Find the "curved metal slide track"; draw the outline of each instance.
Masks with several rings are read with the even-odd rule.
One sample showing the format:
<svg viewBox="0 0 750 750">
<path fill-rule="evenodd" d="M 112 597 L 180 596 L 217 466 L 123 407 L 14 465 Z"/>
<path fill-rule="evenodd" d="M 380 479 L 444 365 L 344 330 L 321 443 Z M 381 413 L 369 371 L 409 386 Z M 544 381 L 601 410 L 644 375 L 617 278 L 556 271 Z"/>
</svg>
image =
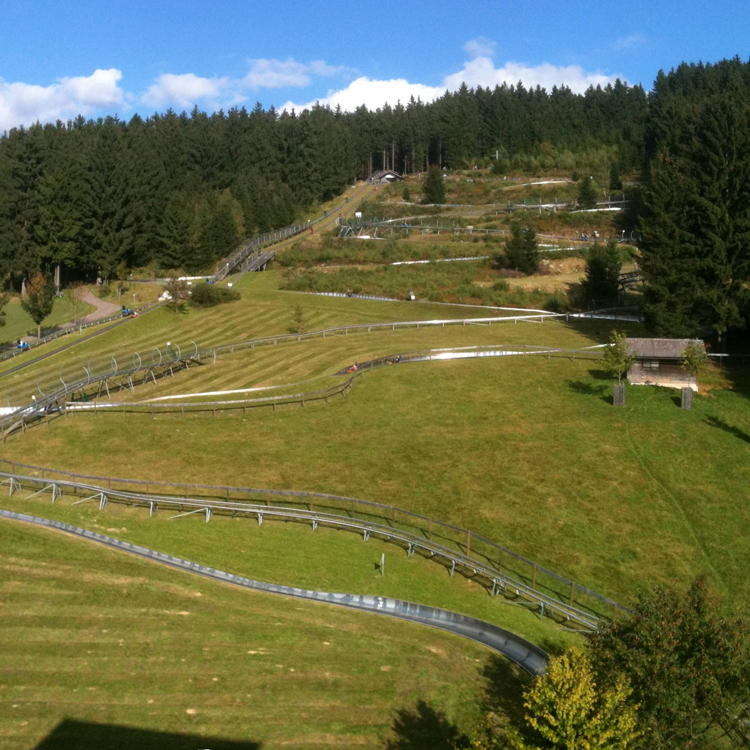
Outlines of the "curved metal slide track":
<svg viewBox="0 0 750 750">
<path fill-rule="evenodd" d="M 430 626 L 479 642 L 500 653 L 532 675 L 544 673 L 548 654 L 535 645 L 515 634 L 492 624 L 447 610 L 405 601 L 375 596 L 321 592 L 263 582 L 239 576 L 165 554 L 65 523 L 0 509 L 0 517 L 56 530 L 181 570 L 240 587 L 306 600 L 316 601 Z"/>
</svg>

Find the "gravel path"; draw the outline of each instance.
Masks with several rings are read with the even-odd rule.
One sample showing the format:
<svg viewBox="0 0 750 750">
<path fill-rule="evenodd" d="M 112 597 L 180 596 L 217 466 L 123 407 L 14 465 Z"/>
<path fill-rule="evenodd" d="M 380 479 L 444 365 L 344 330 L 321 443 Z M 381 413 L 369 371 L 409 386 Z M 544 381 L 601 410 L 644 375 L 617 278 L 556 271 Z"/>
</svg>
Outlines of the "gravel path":
<svg viewBox="0 0 750 750">
<path fill-rule="evenodd" d="M 83 318 L 78 322 L 87 323 L 111 316 L 121 311 L 122 306 L 99 298 L 87 287 L 86 292 L 82 299 L 86 303 L 90 304 L 97 309 Z"/>
</svg>

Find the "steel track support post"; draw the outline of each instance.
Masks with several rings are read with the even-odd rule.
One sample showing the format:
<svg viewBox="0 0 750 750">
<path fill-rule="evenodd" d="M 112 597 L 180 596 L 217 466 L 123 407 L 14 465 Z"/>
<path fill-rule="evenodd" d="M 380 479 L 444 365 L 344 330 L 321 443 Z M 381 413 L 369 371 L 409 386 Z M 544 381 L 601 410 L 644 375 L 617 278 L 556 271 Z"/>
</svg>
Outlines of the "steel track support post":
<svg viewBox="0 0 750 750">
<path fill-rule="evenodd" d="M 108 501 L 107 496 L 105 493 L 101 493 L 100 497 L 99 510 L 103 510 L 106 505 Z"/>
<path fill-rule="evenodd" d="M 369 531 L 366 529 L 364 529 L 363 532 L 363 541 L 368 541 L 369 537 Z"/>
<path fill-rule="evenodd" d="M 149 503 L 150 508 L 149 515 L 151 517 L 153 516 L 156 509 L 156 505 L 153 501 Z"/>
<path fill-rule="evenodd" d="M 210 521 L 212 513 L 211 508 L 207 507 L 205 509 L 205 523 L 207 523 Z"/>
<path fill-rule="evenodd" d="M 312 522 L 312 529 L 314 532 L 317 528 L 317 523 L 318 523 L 316 519 L 313 519 Z"/>
<path fill-rule="evenodd" d="M 496 596 L 497 592 L 497 579 L 493 578 L 493 585 L 491 593 L 491 597 L 492 597 Z"/>
<path fill-rule="evenodd" d="M 452 560 L 452 561 L 450 573 L 450 577 L 452 578 L 455 570 L 456 564 L 455 558 L 454 560 Z"/>
<path fill-rule="evenodd" d="M 259 526 L 262 525 L 263 521 L 263 515 L 262 513 L 258 513 L 257 516 L 258 520 L 258 524 Z"/>
</svg>

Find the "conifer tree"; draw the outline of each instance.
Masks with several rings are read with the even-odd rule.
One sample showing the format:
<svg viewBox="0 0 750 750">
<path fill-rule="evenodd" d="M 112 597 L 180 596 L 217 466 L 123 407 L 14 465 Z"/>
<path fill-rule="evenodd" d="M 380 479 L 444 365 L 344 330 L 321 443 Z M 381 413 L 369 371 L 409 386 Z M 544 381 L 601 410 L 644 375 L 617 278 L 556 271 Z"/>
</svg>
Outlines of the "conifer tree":
<svg viewBox="0 0 750 750">
<path fill-rule="evenodd" d="M 518 222 L 511 227 L 511 235 L 506 242 L 506 256 L 509 267 L 527 275 L 531 275 L 537 271 L 539 262 L 539 252 L 536 235 L 532 228 L 523 228 Z"/>
<path fill-rule="evenodd" d="M 690 336 L 701 326 L 710 326 L 721 339 L 729 328 L 743 323 L 740 311 L 750 273 L 750 107 L 730 91 L 709 98 L 685 119 L 685 128 L 680 140 L 652 164 L 650 185 L 645 197 L 642 218 L 642 268 L 646 284 L 644 309 L 647 325 L 661 335 Z"/>
<path fill-rule="evenodd" d="M 592 178 L 585 176 L 580 179 L 577 199 L 578 205 L 581 209 L 591 209 L 596 207 L 598 194 Z"/>
<path fill-rule="evenodd" d="M 619 289 L 619 277 L 622 265 L 619 248 L 616 239 L 611 239 L 603 246 L 597 242 L 589 249 L 586 259 L 585 279 L 583 285 L 587 299 L 594 302 L 599 301 L 609 304 L 617 298 Z"/>
<path fill-rule="evenodd" d="M 432 166 L 429 170 L 424 183 L 423 192 L 423 202 L 429 204 L 442 204 L 445 200 L 445 185 L 442 171 L 436 166 Z"/>
</svg>

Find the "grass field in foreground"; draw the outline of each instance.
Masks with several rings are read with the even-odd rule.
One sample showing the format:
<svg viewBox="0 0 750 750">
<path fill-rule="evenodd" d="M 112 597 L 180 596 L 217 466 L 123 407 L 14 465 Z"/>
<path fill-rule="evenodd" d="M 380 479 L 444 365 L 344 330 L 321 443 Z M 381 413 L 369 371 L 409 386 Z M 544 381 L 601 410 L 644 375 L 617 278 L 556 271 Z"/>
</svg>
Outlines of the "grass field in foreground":
<svg viewBox="0 0 750 750">
<path fill-rule="evenodd" d="M 11 298 L 4 310 L 6 324 L 0 328 L 0 342 L 15 341 L 29 334 L 36 336 L 36 325 L 30 316 L 24 311 L 18 298 Z M 42 329 L 53 327 L 72 321 L 76 316 L 76 312 L 67 297 L 66 296 L 54 299 L 54 306 L 52 312 L 42 323 Z M 81 318 L 95 309 L 92 305 L 83 302 L 78 305 L 77 318 Z"/>
<path fill-rule="evenodd" d="M 247 417 L 169 417 L 76 415 L 15 437 L 5 444 L 3 456 L 20 461 L 106 475 L 323 491 L 389 503 L 476 530 L 578 582 L 625 601 L 640 589 L 676 579 L 684 582 L 698 572 L 709 572 L 721 592 L 737 603 L 747 598 L 750 587 L 745 571 L 750 563 L 750 511 L 744 500 L 750 471 L 746 458 L 750 429 L 750 404 L 743 394 L 719 389 L 697 398 L 693 412 L 680 411 L 670 390 L 628 387 L 626 409 L 614 409 L 610 401 L 611 387 L 590 362 L 534 358 L 505 358 L 489 360 L 402 365 L 367 374 L 350 395 L 324 407 L 248 413 Z"/>
<path fill-rule="evenodd" d="M 481 700 L 498 706 L 518 699 L 519 678 L 515 669 L 480 646 L 433 629 L 369 615 L 237 589 L 143 561 L 53 532 L 0 520 L 3 555 L 0 563 L 0 736 L 6 750 L 28 750 L 45 740 L 56 750 L 97 750 L 103 747 L 137 747 L 142 750 L 222 749 L 221 740 L 239 742 L 233 750 L 336 747 L 382 748 L 387 740 L 404 742 L 407 747 L 451 748 L 448 738 L 468 729 L 477 718 Z"/>
<path fill-rule="evenodd" d="M 208 525 L 199 515 L 169 520 L 177 511 L 158 512 L 153 518 L 143 509 L 127 507 L 112 503 L 101 513 L 95 504 L 71 505 L 77 498 L 70 496 L 51 504 L 48 495 L 26 500 L 17 495 L 10 501 L 3 501 L 3 507 L 65 522 L 226 571 L 267 582 L 333 592 L 388 596 L 456 611 L 497 624 L 533 641 L 552 652 L 578 640 L 576 635 L 502 597 L 491 598 L 485 589 L 459 574 L 451 578 L 445 567 L 418 555 L 409 558 L 404 550 L 376 539 L 363 543 L 361 535 L 319 527 L 314 533 L 309 525 L 277 522 L 267 518 L 260 527 L 254 519 L 215 516 Z M 386 556 L 386 576 L 381 576 L 378 565 L 383 552 Z"/>
</svg>

